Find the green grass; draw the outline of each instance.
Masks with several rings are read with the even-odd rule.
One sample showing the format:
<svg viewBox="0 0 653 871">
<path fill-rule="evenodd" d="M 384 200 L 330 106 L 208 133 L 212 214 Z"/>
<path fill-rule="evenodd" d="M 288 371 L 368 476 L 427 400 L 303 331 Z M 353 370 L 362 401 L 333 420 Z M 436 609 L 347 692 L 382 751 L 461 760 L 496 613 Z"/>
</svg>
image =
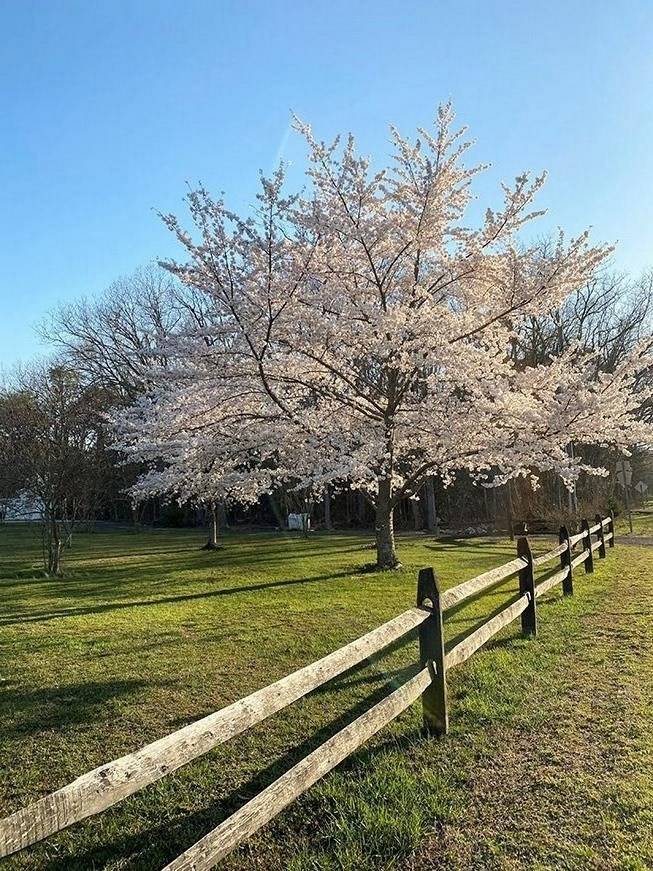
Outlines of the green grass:
<svg viewBox="0 0 653 871">
<path fill-rule="evenodd" d="M 653 538 L 653 510 L 650 506 L 643 509 L 638 508 L 633 510 L 632 514 L 633 532 L 633 536 L 649 537 Z M 630 528 L 627 514 L 623 511 L 615 521 L 616 533 L 623 535 L 630 535 Z"/>
<path fill-rule="evenodd" d="M 400 538 L 403 571 L 375 574 L 362 568 L 374 558 L 367 535 L 314 535 L 309 540 L 281 534 L 231 535 L 219 552 L 200 551 L 203 536 L 188 531 L 76 535 L 64 580 L 39 577 L 38 541 L 30 531 L 0 526 L 0 813 L 5 814 L 60 786 L 86 770 L 145 744 L 282 676 L 365 632 L 414 603 L 417 568 L 433 564 L 446 588 L 515 556 L 514 545 L 502 541 L 436 542 L 424 535 Z M 616 548 L 591 577 L 578 574 L 574 599 L 547 596 L 541 608 L 538 640 L 520 640 L 517 623 L 450 677 L 452 733 L 441 742 L 422 738 L 417 704 L 224 863 L 227 868 L 275 869 L 482 868 L 647 868 L 653 866 L 653 705 L 651 675 L 653 638 L 646 548 Z M 159 869 L 318 744 L 414 671 L 417 645 L 412 636 L 383 657 L 345 675 L 285 711 L 119 805 L 5 861 L 8 869 Z M 515 593 L 514 579 L 447 620 L 448 640 L 468 631 Z"/>
</svg>

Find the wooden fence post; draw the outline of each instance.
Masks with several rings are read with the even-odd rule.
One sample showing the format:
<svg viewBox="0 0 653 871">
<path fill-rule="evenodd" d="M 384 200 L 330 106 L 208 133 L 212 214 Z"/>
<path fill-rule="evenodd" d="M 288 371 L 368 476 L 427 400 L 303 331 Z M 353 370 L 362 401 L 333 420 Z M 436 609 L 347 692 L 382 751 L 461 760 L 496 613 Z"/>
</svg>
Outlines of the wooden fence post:
<svg viewBox="0 0 653 871">
<path fill-rule="evenodd" d="M 525 636 L 537 636 L 537 623 L 536 604 L 533 561 L 530 545 L 526 537 L 519 537 L 517 544 L 517 556 L 527 561 L 527 565 L 519 571 L 519 585 L 520 595 L 527 593 L 530 595 L 530 601 L 528 606 L 521 616 L 522 632 Z"/>
<path fill-rule="evenodd" d="M 599 529 L 597 533 L 597 539 L 600 543 L 598 550 L 599 558 L 606 558 L 605 538 L 605 534 L 603 524 L 603 517 L 599 514 L 595 514 L 595 524 L 599 524 Z"/>
<path fill-rule="evenodd" d="M 608 542 L 608 546 L 612 549 L 615 545 L 615 541 L 614 534 L 615 536 L 614 523 L 614 514 L 612 511 L 610 514 L 610 521 L 608 529 L 612 534 Z"/>
<path fill-rule="evenodd" d="M 431 609 L 431 617 L 419 626 L 419 646 L 421 667 L 428 667 L 431 672 L 431 682 L 422 695 L 424 727 L 427 734 L 439 736 L 448 733 L 448 713 L 442 611 L 439 591 L 435 574 L 432 568 L 424 568 L 418 573 L 417 606 Z"/>
<path fill-rule="evenodd" d="M 593 573 L 594 569 L 594 564 L 592 546 L 592 539 L 590 531 L 590 526 L 588 520 L 584 519 L 581 524 L 581 528 L 584 534 L 582 540 L 582 545 L 583 549 L 588 551 L 588 555 L 584 561 L 585 573 Z"/>
<path fill-rule="evenodd" d="M 561 526 L 559 533 L 559 544 L 567 542 L 567 550 L 561 554 L 560 559 L 561 568 L 567 567 L 568 571 L 566 576 L 562 583 L 563 595 L 573 595 L 572 559 L 572 550 L 570 538 L 568 530 L 566 526 Z"/>
</svg>

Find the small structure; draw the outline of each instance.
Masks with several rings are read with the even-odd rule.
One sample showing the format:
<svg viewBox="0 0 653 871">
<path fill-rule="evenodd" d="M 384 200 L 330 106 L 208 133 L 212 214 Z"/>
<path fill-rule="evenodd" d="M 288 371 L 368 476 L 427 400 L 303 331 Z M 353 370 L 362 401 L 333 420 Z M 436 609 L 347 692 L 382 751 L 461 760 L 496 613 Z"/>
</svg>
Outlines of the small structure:
<svg viewBox="0 0 653 871">
<path fill-rule="evenodd" d="M 288 515 L 288 530 L 296 530 L 306 532 L 310 530 L 310 517 L 308 513 L 302 513 L 296 514 L 292 513 Z"/>
<path fill-rule="evenodd" d="M 41 521 L 43 515 L 42 508 L 34 498 L 24 491 L 12 499 L 3 500 L 0 504 L 0 520 L 4 522 L 37 522 Z"/>
</svg>

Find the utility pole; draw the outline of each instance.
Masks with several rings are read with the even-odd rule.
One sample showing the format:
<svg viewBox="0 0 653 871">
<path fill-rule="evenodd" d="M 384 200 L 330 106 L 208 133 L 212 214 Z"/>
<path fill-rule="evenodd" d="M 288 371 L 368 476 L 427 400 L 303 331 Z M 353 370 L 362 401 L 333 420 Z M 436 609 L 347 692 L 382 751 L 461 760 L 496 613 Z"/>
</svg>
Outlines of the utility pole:
<svg viewBox="0 0 653 871">
<path fill-rule="evenodd" d="M 632 467 L 630 463 L 627 459 L 623 459 L 617 462 L 617 469 L 616 474 L 617 482 L 623 487 L 625 496 L 625 505 L 628 517 L 630 534 L 633 535 L 633 529 L 632 516 L 630 502 L 629 490 L 632 479 Z"/>
<path fill-rule="evenodd" d="M 576 485 L 574 484 L 572 489 L 568 489 L 568 506 L 570 515 L 577 516 L 578 512 L 578 503 L 577 498 Z M 574 446 L 573 442 L 569 442 L 569 455 L 572 460 L 575 458 Z"/>
</svg>

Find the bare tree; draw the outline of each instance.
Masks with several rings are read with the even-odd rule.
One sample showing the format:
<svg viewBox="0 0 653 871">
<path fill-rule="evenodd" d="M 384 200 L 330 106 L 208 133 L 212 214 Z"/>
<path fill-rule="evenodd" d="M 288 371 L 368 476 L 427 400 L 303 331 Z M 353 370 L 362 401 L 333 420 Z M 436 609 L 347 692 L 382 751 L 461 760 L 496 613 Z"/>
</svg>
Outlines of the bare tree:
<svg viewBox="0 0 653 871">
<path fill-rule="evenodd" d="M 166 338 L 172 334 L 197 333 L 205 328 L 209 319 L 204 295 L 177 282 L 169 272 L 154 264 L 150 264 L 116 281 L 96 298 L 86 298 L 60 306 L 51 312 L 39 327 L 40 336 L 53 345 L 62 364 L 78 372 L 83 382 L 110 395 L 113 408 L 135 401 L 149 387 L 149 372 L 166 366 L 165 347 Z M 218 508 L 214 500 L 207 500 L 207 515 L 211 518 L 208 548 L 217 546 Z M 123 492 L 131 486 L 140 470 L 136 469 L 129 481 L 129 469 L 123 466 L 121 475 L 114 475 L 115 483 Z M 114 492 L 114 499 L 119 500 L 119 492 Z"/>
<path fill-rule="evenodd" d="M 647 270 L 638 279 L 604 268 L 575 290 L 559 307 L 524 322 L 520 325 L 513 347 L 514 360 L 523 366 L 547 364 L 551 359 L 575 345 L 594 355 L 594 372 L 597 379 L 601 373 L 612 373 L 634 348 L 653 333 L 653 270 Z M 516 483 L 522 507 L 529 505 L 532 513 L 540 518 L 551 517 L 566 523 L 579 513 L 577 489 L 565 493 L 557 476 L 549 473 L 542 476 L 541 487 L 537 494 L 529 493 L 527 483 Z M 614 501 L 614 478 L 590 480 L 585 477 L 578 481 L 584 511 L 604 510 L 607 504 Z M 614 470 L 617 456 L 611 449 L 582 445 L 582 450 L 594 465 Z M 651 381 L 651 370 L 645 369 L 637 375 L 643 396 Z M 640 417 L 651 419 L 651 404 L 645 400 L 640 407 Z M 570 441 L 568 451 L 571 457 L 579 447 Z M 543 250 L 552 245 L 548 239 L 542 243 Z"/>
<path fill-rule="evenodd" d="M 191 294 L 182 292 L 170 274 L 156 265 L 148 265 L 129 276 L 117 280 L 97 298 L 83 298 L 55 309 L 39 327 L 40 335 L 53 345 L 66 365 L 74 367 L 86 382 L 114 392 L 117 402 L 131 401 L 142 393 L 147 383 L 147 374 L 150 367 L 165 365 L 165 359 L 160 350 L 163 341 L 172 331 L 181 329 L 185 318 L 202 318 L 201 309 L 195 304 Z"/>
<path fill-rule="evenodd" d="M 653 322 L 653 269 L 634 280 L 625 274 L 603 270 L 580 286 L 558 307 L 538 316 L 532 316 L 520 324 L 513 350 L 514 357 L 524 365 L 544 364 L 576 343 L 584 350 L 596 353 L 596 372 L 611 372 L 642 339 L 651 335 Z"/>
<path fill-rule="evenodd" d="M 107 461 L 102 414 L 107 402 L 100 390 L 84 385 L 75 370 L 58 366 L 35 365 L 17 373 L 13 380 L 0 391 L 0 494 L 6 498 L 21 497 L 38 507 L 42 522 L 45 570 L 52 576 L 61 574 L 62 552 L 69 542 L 76 522 L 93 514 L 107 474 Z"/>
</svg>

